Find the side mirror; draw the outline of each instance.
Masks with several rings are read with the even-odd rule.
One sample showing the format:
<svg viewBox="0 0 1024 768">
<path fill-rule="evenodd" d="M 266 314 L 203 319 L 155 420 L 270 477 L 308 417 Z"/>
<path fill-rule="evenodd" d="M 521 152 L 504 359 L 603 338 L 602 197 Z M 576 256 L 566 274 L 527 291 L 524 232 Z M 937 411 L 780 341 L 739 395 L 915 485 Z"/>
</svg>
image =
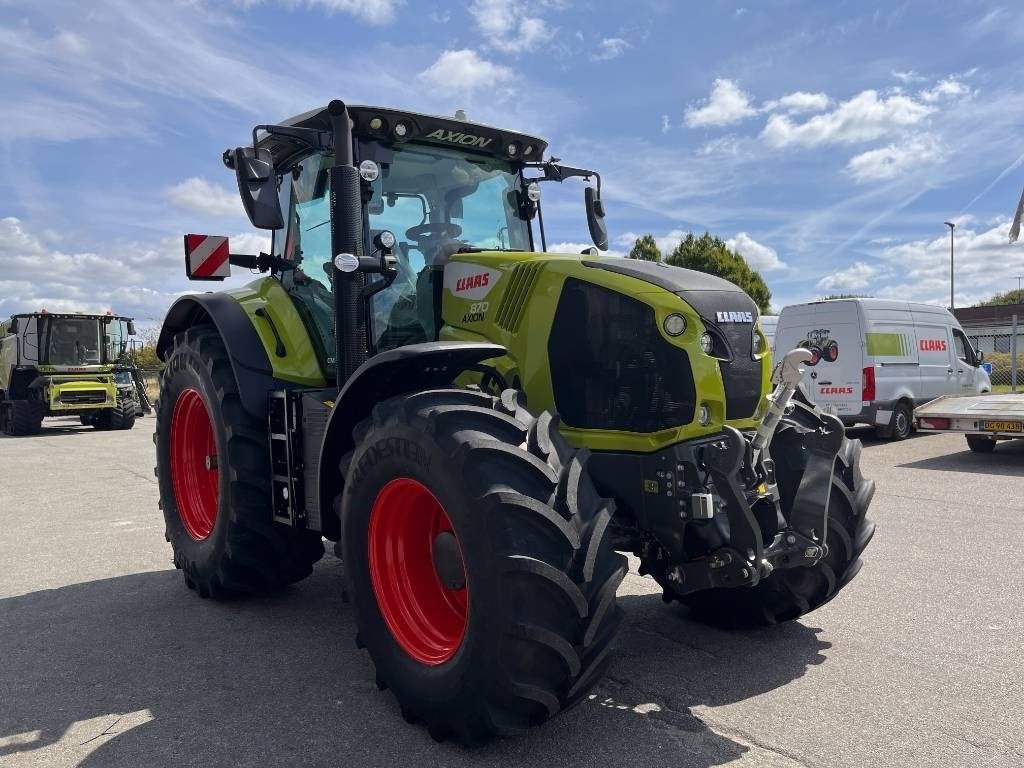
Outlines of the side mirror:
<svg viewBox="0 0 1024 768">
<path fill-rule="evenodd" d="M 262 148 L 240 147 L 234 150 L 234 165 L 239 193 L 246 213 L 253 226 L 260 229 L 273 230 L 282 228 L 284 224 L 278 200 L 277 177 L 273 167 L 271 151 Z"/>
<path fill-rule="evenodd" d="M 18 333 L 19 327 L 18 317 L 12 317 L 9 324 L 8 329 L 8 333 L 13 335 Z"/>
<path fill-rule="evenodd" d="M 975 352 L 975 356 L 978 363 L 981 363 L 984 359 L 984 354 L 980 349 L 976 349 Z"/>
<path fill-rule="evenodd" d="M 600 250 L 608 250 L 608 238 L 606 225 L 604 219 L 604 211 L 603 204 L 598 195 L 595 187 L 587 186 L 585 190 L 585 205 L 589 231 L 593 242 Z"/>
<path fill-rule="evenodd" d="M 136 335 L 136 328 L 133 320 L 127 320 L 127 331 L 128 335 L 132 336 Z"/>
</svg>

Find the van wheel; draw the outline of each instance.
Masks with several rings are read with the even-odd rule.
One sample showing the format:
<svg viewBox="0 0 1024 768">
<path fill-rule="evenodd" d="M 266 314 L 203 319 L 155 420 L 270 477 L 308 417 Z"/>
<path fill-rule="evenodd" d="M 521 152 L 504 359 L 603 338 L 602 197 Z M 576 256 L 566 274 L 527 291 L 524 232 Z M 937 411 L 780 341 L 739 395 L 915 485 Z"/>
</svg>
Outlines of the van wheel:
<svg viewBox="0 0 1024 768">
<path fill-rule="evenodd" d="M 892 415 L 890 439 L 894 441 L 898 441 L 903 440 L 910 436 L 912 428 L 912 412 L 909 405 L 905 402 L 901 402 L 896 405 Z"/>
<path fill-rule="evenodd" d="M 966 435 L 967 445 L 972 452 L 983 453 L 987 454 L 993 452 L 996 446 L 996 440 L 980 435 Z"/>
</svg>

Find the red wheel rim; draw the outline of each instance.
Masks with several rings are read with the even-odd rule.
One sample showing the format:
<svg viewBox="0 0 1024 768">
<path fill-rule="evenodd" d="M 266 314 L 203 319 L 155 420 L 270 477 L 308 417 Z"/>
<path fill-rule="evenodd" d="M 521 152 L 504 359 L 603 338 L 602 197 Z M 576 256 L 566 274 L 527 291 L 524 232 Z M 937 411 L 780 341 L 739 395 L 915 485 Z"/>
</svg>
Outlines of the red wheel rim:
<svg viewBox="0 0 1024 768">
<path fill-rule="evenodd" d="M 434 541 L 441 532 L 455 534 L 451 521 L 434 495 L 423 484 L 408 478 L 399 478 L 389 482 L 379 493 L 371 511 L 368 538 L 369 568 L 373 590 L 382 615 L 395 640 L 410 657 L 426 665 L 439 665 L 452 658 L 460 646 L 466 630 L 468 611 L 468 586 L 453 590 L 446 587 L 437 575 L 433 558 Z"/>
<path fill-rule="evenodd" d="M 170 429 L 170 471 L 174 494 L 180 518 L 187 533 L 199 542 L 209 537 L 216 523 L 219 500 L 219 475 L 215 437 L 209 412 L 199 392 L 194 389 L 188 389 L 181 393 L 174 406 Z"/>
</svg>

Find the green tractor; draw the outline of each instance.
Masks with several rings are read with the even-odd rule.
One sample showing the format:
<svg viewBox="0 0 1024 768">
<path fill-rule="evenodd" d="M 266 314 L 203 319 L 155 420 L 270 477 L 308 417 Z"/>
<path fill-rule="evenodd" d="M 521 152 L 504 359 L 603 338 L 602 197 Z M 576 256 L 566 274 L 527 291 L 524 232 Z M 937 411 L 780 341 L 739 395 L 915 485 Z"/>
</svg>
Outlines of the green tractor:
<svg viewBox="0 0 1024 768">
<path fill-rule="evenodd" d="M 473 744 L 538 725 L 583 698 L 602 675 L 622 616 L 615 597 L 631 551 L 671 600 L 680 600 L 700 619 L 730 627 L 790 621 L 828 602 L 855 576 L 874 527 L 865 515 L 875 487 L 859 471 L 860 443 L 846 439 L 840 420 L 815 409 L 798 390 L 805 349 L 788 353 L 774 374 L 753 300 L 726 280 L 661 264 L 584 254 L 547 253 L 540 190 L 551 182 L 584 179 L 586 219 L 596 247 L 608 247 L 598 173 L 545 158 L 546 142 L 532 136 L 453 119 L 332 101 L 327 107 L 253 130 L 253 144 L 224 152 L 252 225 L 273 232 L 271 253 L 233 254 L 225 237 L 185 235 L 186 272 L 192 279 L 221 279 L 236 265 L 270 273 L 240 289 L 180 297 L 168 311 L 157 345 L 164 369 L 155 435 L 160 498 L 175 563 L 198 596 L 218 598 L 277 587 L 307 577 L 329 539 L 343 560 L 358 630 L 356 642 L 371 654 L 379 688 L 391 688 L 407 721 L 424 723 L 433 737 Z"/>
<path fill-rule="evenodd" d="M 78 416 L 81 422 L 102 430 L 129 429 L 134 425 L 138 405 L 134 391 L 119 386 L 117 377 L 124 367 L 131 336 L 136 333 L 132 318 L 109 314 L 49 313 L 44 310 L 38 313 L 16 314 L 0 325 L 0 431 L 19 436 L 38 434 L 45 416 Z"/>
</svg>

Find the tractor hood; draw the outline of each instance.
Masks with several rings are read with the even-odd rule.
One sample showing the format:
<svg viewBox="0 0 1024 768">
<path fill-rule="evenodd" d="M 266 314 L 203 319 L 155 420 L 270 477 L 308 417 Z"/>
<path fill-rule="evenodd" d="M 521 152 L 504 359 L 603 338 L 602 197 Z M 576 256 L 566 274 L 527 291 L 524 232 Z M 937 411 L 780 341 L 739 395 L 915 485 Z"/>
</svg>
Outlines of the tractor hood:
<svg viewBox="0 0 1024 768">
<path fill-rule="evenodd" d="M 722 278 L 698 271 L 667 265 L 663 263 L 616 257 L 584 259 L 583 264 L 589 267 L 602 269 L 642 280 L 676 294 L 694 308 L 701 317 L 710 324 L 718 325 L 724 323 L 754 323 L 758 317 L 757 305 L 747 294 L 734 284 Z"/>
</svg>

